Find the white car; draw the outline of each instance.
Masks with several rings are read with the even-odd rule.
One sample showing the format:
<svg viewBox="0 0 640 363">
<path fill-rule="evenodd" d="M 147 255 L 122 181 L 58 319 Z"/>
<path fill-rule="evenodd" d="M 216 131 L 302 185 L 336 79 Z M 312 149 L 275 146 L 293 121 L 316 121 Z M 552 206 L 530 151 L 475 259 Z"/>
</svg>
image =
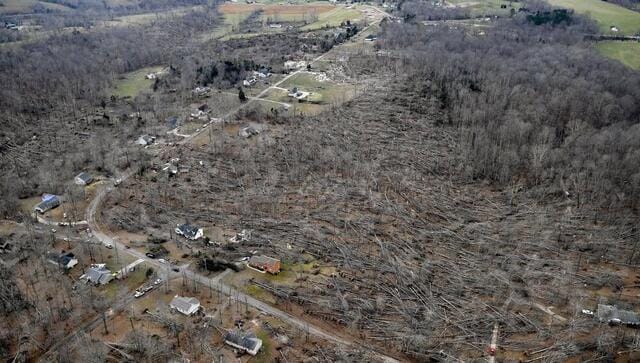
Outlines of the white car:
<svg viewBox="0 0 640 363">
<path fill-rule="evenodd" d="M 143 291 L 136 291 L 134 295 L 134 298 L 138 298 L 144 295 L 146 293 Z"/>
<path fill-rule="evenodd" d="M 167 261 L 164 259 L 158 259 L 158 263 L 159 262 L 163 264 L 167 264 Z"/>
</svg>

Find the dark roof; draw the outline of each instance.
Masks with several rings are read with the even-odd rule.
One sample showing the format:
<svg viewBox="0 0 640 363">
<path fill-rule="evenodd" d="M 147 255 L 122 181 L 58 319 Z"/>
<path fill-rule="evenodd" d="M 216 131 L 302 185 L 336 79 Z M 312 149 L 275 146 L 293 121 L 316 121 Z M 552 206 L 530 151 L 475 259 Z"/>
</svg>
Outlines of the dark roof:
<svg viewBox="0 0 640 363">
<path fill-rule="evenodd" d="M 224 336 L 224 340 L 235 344 L 243 347 L 250 351 L 255 349 L 259 342 L 254 333 L 244 333 L 240 331 L 228 331 Z"/>
<path fill-rule="evenodd" d="M 93 178 L 89 173 L 85 172 L 82 172 L 75 177 L 78 178 L 82 180 L 83 182 L 88 183 L 92 181 L 93 179 Z"/>
<path fill-rule="evenodd" d="M 195 226 L 188 224 L 184 223 L 186 224 L 179 225 L 178 228 L 183 234 L 186 237 L 191 238 L 195 238 L 195 237 L 198 232 L 199 228 Z"/>
<path fill-rule="evenodd" d="M 56 207 L 60 205 L 60 201 L 58 197 L 57 196 L 53 196 L 43 201 L 36 205 L 35 209 L 43 211 L 47 211 Z"/>
</svg>

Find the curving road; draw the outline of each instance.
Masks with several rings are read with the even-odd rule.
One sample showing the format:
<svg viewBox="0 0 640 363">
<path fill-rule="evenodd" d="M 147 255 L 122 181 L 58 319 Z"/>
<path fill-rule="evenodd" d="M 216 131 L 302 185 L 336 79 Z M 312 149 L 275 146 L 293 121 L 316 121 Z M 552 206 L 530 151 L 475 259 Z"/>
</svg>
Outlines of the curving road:
<svg viewBox="0 0 640 363">
<path fill-rule="evenodd" d="M 221 281 L 226 273 L 211 278 L 189 270 L 184 270 L 180 272 L 169 271 L 168 279 L 172 276 L 180 276 L 182 272 L 186 278 L 218 290 L 222 293 L 236 298 L 252 307 L 275 317 L 312 335 L 343 346 L 362 347 L 357 342 L 346 339 L 326 331 L 290 314 L 246 294 L 226 284 Z M 88 207 L 85 218 L 93 233 L 93 237 L 105 245 L 114 247 L 120 252 L 131 256 L 137 259 L 142 259 L 148 264 L 161 270 L 165 269 L 166 265 L 148 257 L 143 253 L 134 249 L 130 249 L 116 239 L 104 233 L 96 219 L 97 212 L 107 194 L 113 190 L 114 186 L 107 185 L 98 191 Z M 253 102 L 258 101 L 271 90 L 275 89 L 292 77 L 306 70 L 300 69 L 291 73 L 276 83 L 265 89 L 255 97 L 251 97 L 248 101 L 226 114 L 223 118 L 228 118 Z M 99 317 L 88 322 L 56 344 L 47 353 L 55 350 L 64 343 L 68 341 L 87 328 L 95 325 L 101 317 Z M 382 361 L 391 363 L 399 361 L 367 346 L 366 348 L 377 355 Z M 186 144 L 205 131 L 212 124 L 209 124 L 197 132 L 184 138 L 179 144 Z M 123 181 L 131 177 L 135 173 L 129 172 L 119 178 Z M 328 52 L 317 57 L 310 62 L 312 64 L 320 60 L 328 54 Z M 127 299 L 116 307 L 124 306 L 132 301 Z M 385 16 L 389 15 L 383 12 Z"/>
</svg>

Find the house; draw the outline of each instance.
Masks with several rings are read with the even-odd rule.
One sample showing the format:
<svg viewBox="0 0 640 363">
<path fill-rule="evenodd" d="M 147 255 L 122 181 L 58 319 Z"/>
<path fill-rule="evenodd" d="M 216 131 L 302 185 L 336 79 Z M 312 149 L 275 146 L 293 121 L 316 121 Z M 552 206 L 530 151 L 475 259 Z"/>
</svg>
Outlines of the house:
<svg viewBox="0 0 640 363">
<path fill-rule="evenodd" d="M 243 86 L 248 87 L 253 86 L 257 81 L 257 79 L 253 77 L 252 78 L 246 79 L 243 82 Z"/>
<path fill-rule="evenodd" d="M 247 353 L 253 356 L 255 356 L 258 352 L 262 346 L 262 340 L 258 338 L 252 333 L 245 333 L 235 330 L 237 331 L 230 331 L 225 334 L 223 338 L 225 344 L 229 345 L 237 349 Z"/>
<path fill-rule="evenodd" d="M 249 266 L 253 267 L 260 270 L 268 272 L 272 274 L 276 274 L 280 272 L 281 268 L 281 261 L 277 259 L 262 255 L 260 256 L 252 256 L 249 261 Z"/>
<path fill-rule="evenodd" d="M 61 204 L 59 197 L 54 195 L 45 194 L 43 197 L 41 202 L 35 206 L 34 210 L 40 213 L 43 214 L 48 211 L 57 207 Z"/>
<path fill-rule="evenodd" d="M 74 179 L 75 184 L 80 185 L 88 185 L 92 183 L 94 179 L 91 175 L 86 172 L 81 172 L 81 173 L 77 175 Z"/>
<path fill-rule="evenodd" d="M 251 137 L 259 134 L 259 131 L 253 127 L 252 126 L 248 126 L 248 127 L 241 128 L 238 133 L 238 135 L 245 138 L 249 138 Z"/>
<path fill-rule="evenodd" d="M 154 136 L 146 135 L 142 135 L 137 139 L 136 144 L 144 146 L 150 145 L 154 143 L 156 139 L 156 137 Z"/>
<path fill-rule="evenodd" d="M 104 285 L 110 282 L 113 278 L 113 274 L 110 270 L 105 267 L 105 264 L 94 264 L 89 268 L 85 274 L 79 278 L 85 280 L 96 285 Z"/>
<path fill-rule="evenodd" d="M 598 304 L 597 315 L 599 321 L 608 323 L 614 325 L 622 324 L 634 327 L 640 327 L 640 315 L 632 311 L 620 310 L 615 306 L 610 305 Z"/>
<path fill-rule="evenodd" d="M 191 240 L 196 240 L 203 237 L 203 229 L 193 226 L 189 224 L 185 223 L 186 224 L 178 225 L 176 229 L 175 228 L 175 233 L 184 237 Z"/>
<path fill-rule="evenodd" d="M 60 254 L 54 253 L 48 253 L 48 261 L 58 266 L 67 270 L 72 268 L 79 263 L 78 262 L 73 253 Z"/>
<path fill-rule="evenodd" d="M 198 299 L 191 297 L 183 297 L 176 294 L 170 303 L 170 308 L 188 316 L 192 315 L 197 312 L 200 308 L 200 303 Z"/>
</svg>

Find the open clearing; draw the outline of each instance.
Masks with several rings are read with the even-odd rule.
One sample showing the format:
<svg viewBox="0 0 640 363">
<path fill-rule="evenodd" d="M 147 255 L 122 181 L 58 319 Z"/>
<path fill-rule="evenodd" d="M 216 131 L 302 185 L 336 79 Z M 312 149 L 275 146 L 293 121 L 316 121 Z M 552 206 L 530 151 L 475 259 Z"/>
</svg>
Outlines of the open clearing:
<svg viewBox="0 0 640 363">
<path fill-rule="evenodd" d="M 570 8 L 581 14 L 589 14 L 593 19 L 597 21 L 601 29 L 604 33 L 611 34 L 611 26 L 616 26 L 619 30 L 619 34 L 631 35 L 640 32 L 640 13 L 635 12 L 617 5 L 598 0 L 548 0 L 550 4 L 560 7 Z"/>
<path fill-rule="evenodd" d="M 640 43 L 635 42 L 611 41 L 597 42 L 596 48 L 604 55 L 610 58 L 617 60 L 630 67 L 637 70 L 640 70 Z"/>
<path fill-rule="evenodd" d="M 113 93 L 115 96 L 122 97 L 129 97 L 133 98 L 143 91 L 150 88 L 153 83 L 153 80 L 146 79 L 146 74 L 153 72 L 157 72 L 161 70 L 162 66 L 158 66 L 154 67 L 143 68 L 133 72 L 128 73 L 122 76 L 122 78 L 118 80 L 114 88 Z"/>
<path fill-rule="evenodd" d="M 33 12 L 35 6 L 43 7 L 50 11 L 67 11 L 72 10 L 65 6 L 57 4 L 47 2 L 43 1 L 31 0 L 4 0 L 0 3 L 4 4 L 0 8 L 0 14 L 16 14 L 29 13 Z"/>
<path fill-rule="evenodd" d="M 515 9 L 517 10 L 521 5 L 518 1 L 495 0 L 482 0 L 478 1 L 456 0 L 447 0 L 447 6 L 454 7 L 464 8 L 469 10 L 473 16 L 492 15 L 505 15 L 509 13 L 511 8 Z M 506 8 L 501 8 L 502 4 L 506 6 Z"/>
</svg>

